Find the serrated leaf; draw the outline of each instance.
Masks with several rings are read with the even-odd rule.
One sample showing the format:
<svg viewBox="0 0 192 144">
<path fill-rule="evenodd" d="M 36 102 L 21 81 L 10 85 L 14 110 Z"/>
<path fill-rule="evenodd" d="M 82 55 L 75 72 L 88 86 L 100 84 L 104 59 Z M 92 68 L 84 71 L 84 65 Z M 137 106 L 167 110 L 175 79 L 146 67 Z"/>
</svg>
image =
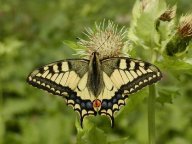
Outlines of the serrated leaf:
<svg viewBox="0 0 192 144">
<path fill-rule="evenodd" d="M 192 66 L 191 64 L 184 61 L 178 58 L 174 57 L 170 57 L 164 56 L 164 59 L 160 62 L 156 64 L 160 67 L 160 69 L 167 71 L 169 71 L 176 74 L 183 73 L 185 73 L 192 74 Z"/>
<path fill-rule="evenodd" d="M 64 39 L 63 44 L 70 48 L 74 49 L 75 50 L 84 49 L 86 48 L 80 45 L 76 42 L 71 41 L 67 40 L 65 40 Z"/>
<path fill-rule="evenodd" d="M 133 7 L 132 12 L 133 20 L 131 22 L 133 26 L 135 21 L 136 22 L 137 18 L 139 18 L 141 13 L 141 4 L 139 0 L 136 0 L 136 1 Z"/>
<path fill-rule="evenodd" d="M 179 90 L 180 89 L 176 86 L 167 86 L 165 87 L 159 87 L 158 90 L 159 96 L 156 100 L 163 105 L 163 104 L 167 103 L 171 103 L 173 102 L 173 98 L 175 98 L 175 97 L 180 95 Z"/>
<path fill-rule="evenodd" d="M 131 27 L 128 34 L 129 39 L 135 43 L 135 44 L 140 46 L 146 49 L 157 47 L 157 46 L 160 47 L 159 40 L 160 38 L 155 26 L 157 20 L 164 10 L 165 12 L 166 7 L 166 3 L 163 1 L 155 0 L 157 1 L 149 1 L 146 5 L 144 9 L 141 8 L 142 2 L 138 3 L 140 2 L 137 1 L 133 10 L 133 17 L 134 22 L 132 22 L 130 27 Z M 139 11 L 139 15 L 135 13 Z M 140 5 L 140 9 L 139 7 L 138 5 Z"/>
</svg>

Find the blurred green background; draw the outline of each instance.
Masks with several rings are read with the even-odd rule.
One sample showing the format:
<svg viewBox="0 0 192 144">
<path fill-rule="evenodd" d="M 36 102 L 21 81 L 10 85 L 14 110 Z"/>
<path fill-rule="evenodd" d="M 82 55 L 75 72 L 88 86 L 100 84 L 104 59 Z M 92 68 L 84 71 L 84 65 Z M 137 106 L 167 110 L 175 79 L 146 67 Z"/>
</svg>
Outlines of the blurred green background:
<svg viewBox="0 0 192 144">
<path fill-rule="evenodd" d="M 85 27 L 89 27 L 93 26 L 95 21 L 98 22 L 102 21 L 104 18 L 112 20 L 121 26 L 129 26 L 131 19 L 131 11 L 135 0 L 98 1 L 92 0 L 13 0 L 0 0 L 0 117 L 0 144 L 74 144 L 84 140 L 84 143 L 92 144 L 85 139 L 91 139 L 92 136 L 98 137 L 98 143 L 102 143 L 99 139 L 100 136 L 105 135 L 107 139 L 113 144 L 123 143 L 134 144 L 143 144 L 147 143 L 147 99 L 137 104 L 133 99 L 131 104 L 135 105 L 133 109 L 126 106 L 123 111 L 116 117 L 116 127 L 111 130 L 109 121 L 104 117 L 90 118 L 101 129 L 97 129 L 88 135 L 78 134 L 75 125 L 78 120 L 78 114 L 73 111 L 71 107 L 67 107 L 63 99 L 59 97 L 54 96 L 30 86 L 25 81 L 27 76 L 35 67 L 62 59 L 75 57 L 72 50 L 62 43 L 65 40 L 76 41 L 76 37 L 85 37 L 82 33 Z M 177 95 L 173 100 L 173 104 L 168 104 L 162 105 L 157 102 L 156 118 L 157 134 L 157 144 L 192 144 L 192 81 L 191 76 L 187 77 L 183 76 L 181 89 L 175 89 Z M 192 12 L 192 4 L 191 0 L 167 0 L 168 5 L 177 4 L 178 9 L 176 14 L 181 15 L 187 12 Z M 136 96 L 139 100 L 139 96 L 143 97 L 147 95 L 147 89 L 144 89 Z M 172 83 L 175 83 L 174 77 Z M 96 143 L 94 140 L 92 143 Z"/>
</svg>

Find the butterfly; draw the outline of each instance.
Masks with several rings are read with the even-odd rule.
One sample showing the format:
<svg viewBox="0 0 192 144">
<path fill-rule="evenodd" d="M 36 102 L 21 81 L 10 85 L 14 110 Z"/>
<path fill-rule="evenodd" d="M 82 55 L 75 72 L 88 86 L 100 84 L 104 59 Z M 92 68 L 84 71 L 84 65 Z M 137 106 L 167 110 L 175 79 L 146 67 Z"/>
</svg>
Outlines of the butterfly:
<svg viewBox="0 0 192 144">
<path fill-rule="evenodd" d="M 83 125 L 83 121 L 84 117 L 91 115 L 103 115 L 108 116 L 111 122 L 111 126 L 114 127 L 114 116 L 115 112 L 120 110 L 120 108 L 126 104 L 126 100 L 131 94 L 136 92 L 146 86 L 154 83 L 160 80 L 162 76 L 161 71 L 155 66 L 147 62 L 131 58 L 125 57 L 118 57 L 100 58 L 100 54 L 97 52 L 92 52 L 90 59 L 67 59 L 55 62 L 38 68 L 31 73 L 27 78 L 27 82 L 33 86 L 47 91 L 52 94 L 61 96 L 65 99 L 67 104 L 73 107 L 73 109 L 79 113 L 80 117 L 81 126 Z"/>
</svg>

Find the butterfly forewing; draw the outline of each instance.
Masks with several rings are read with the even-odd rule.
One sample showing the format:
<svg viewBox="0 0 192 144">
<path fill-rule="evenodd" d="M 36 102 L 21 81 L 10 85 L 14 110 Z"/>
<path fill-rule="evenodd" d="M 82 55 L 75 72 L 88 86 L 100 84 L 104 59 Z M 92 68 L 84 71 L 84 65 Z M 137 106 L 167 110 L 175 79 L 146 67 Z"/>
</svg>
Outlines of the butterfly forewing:
<svg viewBox="0 0 192 144">
<path fill-rule="evenodd" d="M 33 71 L 28 77 L 27 82 L 33 86 L 47 91 L 55 95 L 59 95 L 64 97 L 66 100 L 68 105 L 71 105 L 75 111 L 76 110 L 80 115 L 81 119 L 81 124 L 85 115 L 95 115 L 96 113 L 92 105 L 92 100 L 94 99 L 87 87 L 86 85 L 87 83 L 88 67 L 89 61 L 87 60 L 79 59 L 77 60 L 64 60 L 52 63 L 39 68 Z"/>
<path fill-rule="evenodd" d="M 27 81 L 32 85 L 37 87 L 48 91 L 54 94 L 61 95 L 61 96 L 65 95 L 65 92 L 68 92 L 68 89 L 74 90 L 79 82 L 81 78 L 87 72 L 88 66 L 88 62 L 84 60 L 69 60 L 67 61 L 63 60 L 65 61 L 60 61 L 46 65 L 35 70 L 29 75 Z"/>
<path fill-rule="evenodd" d="M 146 86 L 154 83 L 161 79 L 162 75 L 159 69 L 155 66 L 149 63 L 142 61 L 130 58 L 126 58 L 123 57 L 119 58 L 112 58 L 106 59 L 102 61 L 103 78 L 105 86 L 105 87 L 102 94 L 101 93 L 102 99 L 102 103 L 101 108 L 99 112 L 102 115 L 106 115 L 110 117 L 111 119 L 112 127 L 113 125 L 113 120 L 114 112 L 119 110 L 122 105 L 125 105 L 125 101 L 128 96 L 129 95 L 141 89 Z"/>
</svg>

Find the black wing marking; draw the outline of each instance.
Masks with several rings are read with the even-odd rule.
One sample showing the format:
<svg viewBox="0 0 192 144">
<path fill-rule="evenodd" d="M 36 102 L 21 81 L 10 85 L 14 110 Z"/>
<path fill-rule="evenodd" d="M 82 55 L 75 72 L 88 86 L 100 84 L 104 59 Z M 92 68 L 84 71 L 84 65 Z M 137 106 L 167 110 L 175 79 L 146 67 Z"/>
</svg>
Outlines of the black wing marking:
<svg viewBox="0 0 192 144">
<path fill-rule="evenodd" d="M 129 58 L 122 57 L 120 58 L 111 58 L 103 60 L 102 62 L 103 78 L 105 85 L 106 88 L 103 91 L 103 92 L 99 98 L 102 100 L 101 109 L 99 110 L 99 114 L 109 116 L 111 123 L 112 127 L 114 124 L 114 113 L 120 109 L 123 104 L 123 106 L 125 105 L 125 101 L 128 97 L 128 95 L 129 95 L 136 92 L 144 87 L 148 85 L 150 85 L 160 80 L 162 76 L 162 75 L 159 69 L 155 66 L 147 62 L 142 61 L 140 60 Z M 105 92 L 106 90 L 107 87 L 108 92 Z"/>
<path fill-rule="evenodd" d="M 28 76 L 27 81 L 27 82 L 33 86 L 44 90 L 55 95 L 63 96 L 66 100 L 67 104 L 73 107 L 73 109 L 79 113 L 81 120 L 81 124 L 82 126 L 83 119 L 85 116 L 90 115 L 96 115 L 96 112 L 93 107 L 92 102 L 93 98 L 86 85 L 87 82 L 88 60 L 79 59 L 77 60 L 64 60 L 52 63 L 39 68 L 35 70 Z"/>
</svg>

